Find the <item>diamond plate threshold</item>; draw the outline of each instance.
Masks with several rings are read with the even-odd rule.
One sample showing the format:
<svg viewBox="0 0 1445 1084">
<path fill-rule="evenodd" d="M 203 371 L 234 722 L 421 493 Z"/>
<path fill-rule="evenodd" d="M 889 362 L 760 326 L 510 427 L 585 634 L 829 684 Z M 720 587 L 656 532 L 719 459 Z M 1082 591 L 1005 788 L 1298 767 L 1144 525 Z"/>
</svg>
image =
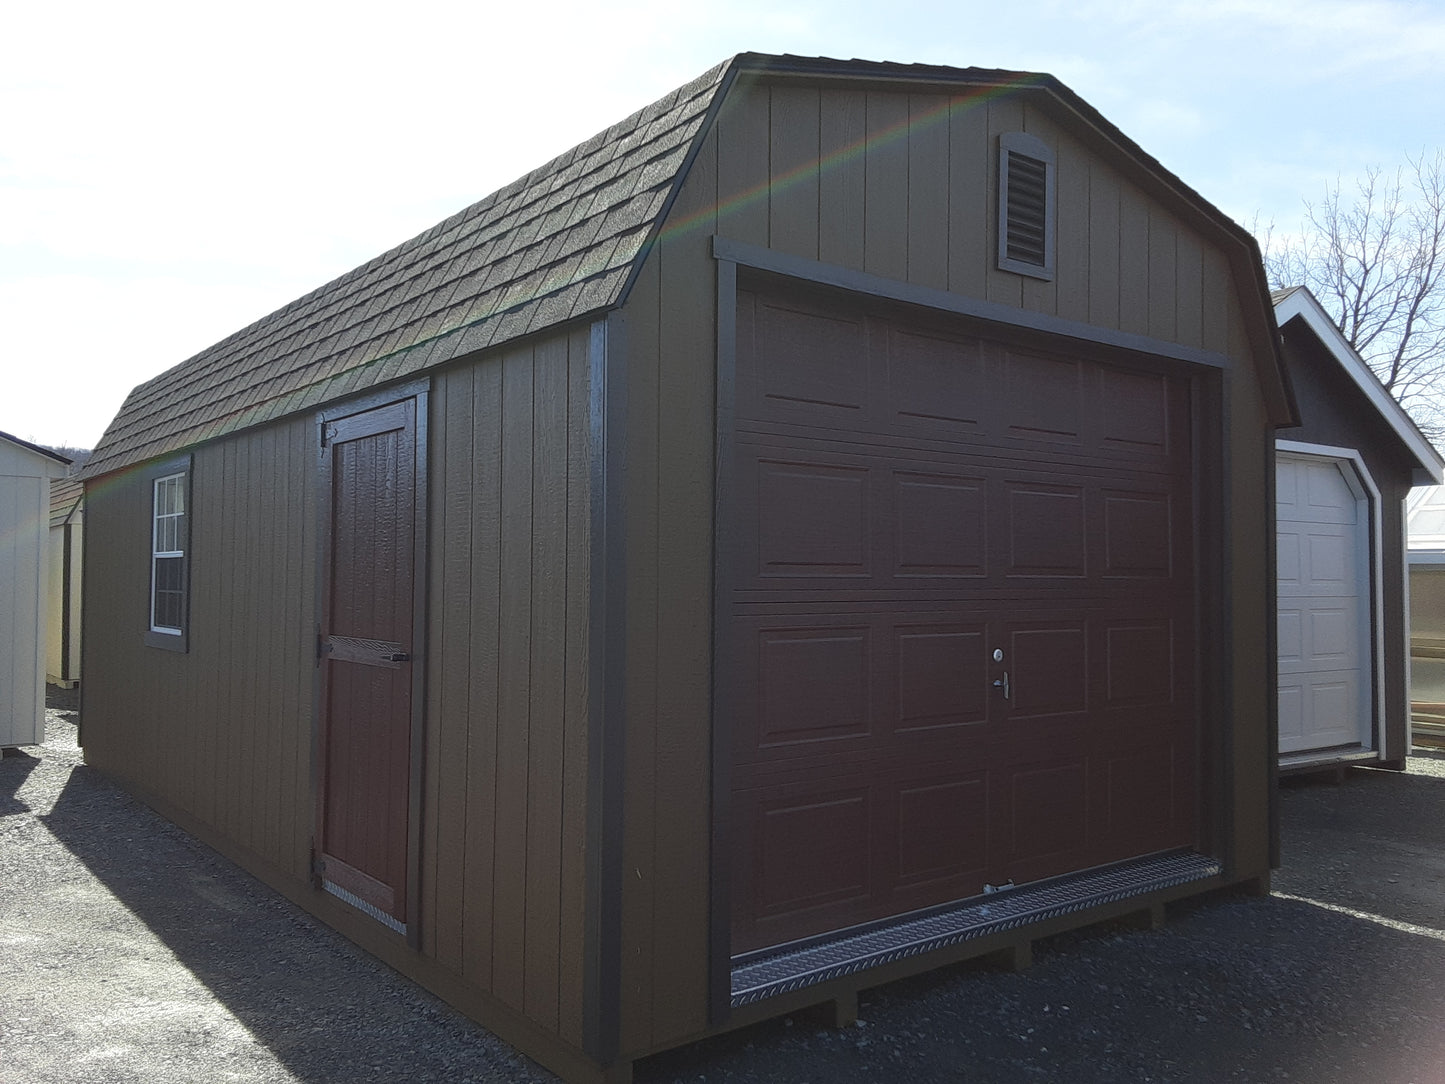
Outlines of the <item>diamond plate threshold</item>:
<svg viewBox="0 0 1445 1084">
<path fill-rule="evenodd" d="M 791 947 L 763 951 L 734 958 L 731 973 L 731 1005 L 735 1008 L 890 962 L 1085 909 L 1216 876 L 1223 869 L 1217 860 L 1192 852 L 1172 852 L 1137 859 L 1004 890 L 916 915 Z"/>
</svg>

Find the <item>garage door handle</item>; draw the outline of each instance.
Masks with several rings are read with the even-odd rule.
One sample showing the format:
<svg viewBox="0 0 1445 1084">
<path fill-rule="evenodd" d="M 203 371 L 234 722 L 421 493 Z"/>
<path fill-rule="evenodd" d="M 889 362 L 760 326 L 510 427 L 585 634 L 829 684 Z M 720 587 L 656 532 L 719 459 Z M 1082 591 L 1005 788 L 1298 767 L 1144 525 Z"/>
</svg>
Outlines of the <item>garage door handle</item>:
<svg viewBox="0 0 1445 1084">
<path fill-rule="evenodd" d="M 1010 699 L 1010 685 L 1008 672 L 1006 670 L 1000 679 L 996 679 L 993 683 L 994 688 L 1001 688 L 1005 699 Z"/>
</svg>

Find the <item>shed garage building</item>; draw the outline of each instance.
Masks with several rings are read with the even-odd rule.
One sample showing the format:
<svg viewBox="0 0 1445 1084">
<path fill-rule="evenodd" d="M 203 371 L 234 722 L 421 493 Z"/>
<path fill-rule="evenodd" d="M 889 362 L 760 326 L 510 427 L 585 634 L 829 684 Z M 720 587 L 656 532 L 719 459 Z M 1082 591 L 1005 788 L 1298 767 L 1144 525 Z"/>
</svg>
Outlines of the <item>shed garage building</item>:
<svg viewBox="0 0 1445 1084">
<path fill-rule="evenodd" d="M 743 54 L 454 217 L 134 390 L 87 466 L 86 758 L 362 944 L 571 1079 L 626 1079 L 635 1057 L 804 1005 L 832 1001 L 846 1017 L 859 988 L 970 955 L 1026 952 L 1032 937 L 1226 885 L 1267 886 L 1272 758 L 1272 427 L 1293 420 L 1257 250 L 1246 235 L 1050 76 Z"/>
<path fill-rule="evenodd" d="M 1287 772 L 1363 762 L 1403 769 L 1411 741 L 1405 502 L 1413 486 L 1439 485 L 1444 467 L 1440 455 L 1351 346 L 1307 288 L 1300 287 L 1274 294 L 1286 365 L 1302 424 L 1280 431 L 1277 447 L 1277 490 L 1279 631 L 1278 636 L 1280 767 Z"/>
</svg>

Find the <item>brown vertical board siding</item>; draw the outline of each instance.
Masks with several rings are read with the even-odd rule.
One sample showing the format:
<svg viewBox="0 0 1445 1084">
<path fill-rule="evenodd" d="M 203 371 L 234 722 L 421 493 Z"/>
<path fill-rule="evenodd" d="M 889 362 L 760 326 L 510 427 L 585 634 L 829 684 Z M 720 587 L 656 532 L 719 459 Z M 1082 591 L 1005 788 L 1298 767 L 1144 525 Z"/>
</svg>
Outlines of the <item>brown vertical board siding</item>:
<svg viewBox="0 0 1445 1084">
<path fill-rule="evenodd" d="M 430 685 L 435 705 L 434 716 L 428 719 L 428 736 L 435 739 L 425 753 L 428 783 L 426 796 L 436 812 L 430 823 L 424 822 L 435 863 L 429 865 L 430 884 L 423 897 L 432 916 L 433 930 L 423 929 L 424 942 L 443 966 L 462 972 L 466 897 L 465 891 L 468 808 L 470 627 L 472 540 L 470 529 L 473 461 L 472 372 L 452 370 L 434 383 L 432 410 L 436 423 L 432 431 L 435 534 L 440 551 L 433 566 L 432 623 L 436 637 L 427 649 L 433 656 Z"/>
<path fill-rule="evenodd" d="M 498 736 L 497 749 L 495 878 L 493 888 L 493 989 L 498 997 L 518 1010 L 524 1009 L 527 860 L 527 797 L 530 726 L 532 550 L 533 361 L 529 347 L 509 351 L 502 360 L 502 517 Z"/>
<path fill-rule="evenodd" d="M 1274 596 L 1270 576 L 1272 550 L 1278 545 L 1266 507 L 1272 491 L 1273 455 L 1259 384 L 1253 369 L 1241 364 L 1251 357 L 1239 306 L 1239 287 L 1250 285 L 1233 280 L 1227 303 L 1229 355 L 1241 369 L 1229 383 L 1231 499 L 1231 603 L 1233 622 L 1230 649 L 1234 701 L 1230 729 L 1234 793 L 1229 798 L 1233 822 L 1232 857 L 1236 873 L 1267 872 L 1270 852 L 1268 777 L 1278 749 L 1270 748 L 1268 718 L 1271 709 L 1264 691 L 1270 688 L 1269 625 L 1277 619 L 1267 603 Z"/>
<path fill-rule="evenodd" d="M 311 687 L 314 670 L 313 592 L 306 571 L 315 562 L 312 535 L 307 525 L 311 519 L 309 497 L 315 459 L 312 450 L 314 427 L 309 424 L 292 424 L 285 427 L 287 454 L 284 512 L 287 526 L 285 573 L 282 591 L 301 619 L 284 635 L 284 665 L 296 678 L 283 684 L 281 709 L 282 720 L 277 752 L 279 766 L 277 803 L 279 815 L 278 855 L 283 868 L 302 878 L 306 875 L 310 830 L 309 754 L 311 723 Z"/>
<path fill-rule="evenodd" d="M 1095 160 L 1090 163 L 1089 192 L 1089 236 L 1088 321 L 1096 325 L 1112 329 L 1120 326 L 1120 286 L 1121 206 L 1122 182 L 1118 174 L 1101 162 Z"/>
<path fill-rule="evenodd" d="M 184 806 L 199 819 L 214 826 L 217 814 L 217 754 L 218 714 L 225 710 L 220 688 L 218 668 L 222 657 L 219 642 L 226 624 L 224 616 L 228 608 L 222 594 L 227 495 L 222 488 L 225 477 L 223 448 L 217 447 L 200 448 L 194 456 L 191 495 L 195 516 L 192 531 L 190 654 L 199 676 L 191 685 L 196 707 L 187 736 L 194 774 L 192 794 Z"/>
<path fill-rule="evenodd" d="M 1055 269 L 1054 276 L 1046 280 L 1021 275 L 1022 305 L 1027 310 L 1055 315 L 1058 307 L 1058 262 L 1061 254 L 1062 242 L 1058 234 L 1059 224 L 1058 208 L 1062 198 L 1058 174 L 1058 146 L 1060 139 L 1059 131 L 1038 108 L 1025 108 L 1023 130 L 1041 140 L 1055 152 L 1055 222 L 1054 249 Z M 996 158 L 998 153 L 996 142 L 993 153 Z"/>
<path fill-rule="evenodd" d="M 433 376 L 428 398 L 427 445 L 424 452 L 431 458 L 428 474 L 435 496 L 427 504 L 426 537 L 431 548 L 426 565 L 428 599 L 437 601 L 428 607 L 424 644 L 415 645 L 419 653 L 423 648 L 426 670 L 423 734 L 421 853 L 419 857 L 420 885 L 419 898 L 410 901 L 409 912 L 419 929 L 420 953 L 437 959 L 438 838 L 448 830 L 437 822 L 440 815 L 439 761 L 445 756 L 441 749 L 442 685 L 447 674 L 444 610 L 451 601 L 445 593 L 445 568 L 450 550 L 446 529 L 447 495 L 447 374 Z"/>
<path fill-rule="evenodd" d="M 864 148 L 866 137 L 866 94 L 861 91 L 830 91 L 821 98 L 819 151 L 821 162 L 819 178 L 819 259 L 825 263 L 857 268 L 864 266 L 865 176 Z M 690 188 L 696 181 L 696 165 L 687 183 Z"/>
<path fill-rule="evenodd" d="M 719 149 L 719 232 L 732 239 L 765 246 L 769 244 L 770 106 L 768 88 L 745 84 L 739 81 L 716 120 Z"/>
<path fill-rule="evenodd" d="M 908 274 L 908 208 L 907 203 L 909 172 L 908 136 L 909 132 L 908 96 L 904 94 L 868 91 L 866 108 L 867 139 L 865 160 L 866 196 L 864 232 L 865 242 L 865 272 L 906 282 Z"/>
<path fill-rule="evenodd" d="M 657 806 L 658 648 L 658 473 L 659 469 L 658 416 L 659 350 L 657 316 L 660 295 L 659 260 L 648 259 L 637 279 L 628 306 L 628 349 L 626 450 L 627 480 L 625 517 L 627 605 L 625 622 L 627 650 L 622 851 L 620 1044 L 623 1051 L 644 1049 L 651 1045 L 657 884 L 656 832 L 660 815 L 673 815 Z"/>
<path fill-rule="evenodd" d="M 240 692 L 236 662 L 236 623 L 232 620 L 221 623 L 216 640 L 218 693 L 215 709 L 209 714 L 207 727 L 215 753 L 210 775 L 216 801 L 213 825 L 228 838 L 238 838 L 234 807 L 236 794 L 235 769 L 239 747 L 235 711 Z M 219 471 L 214 483 L 225 505 L 220 520 L 222 532 L 215 545 L 214 558 L 217 567 L 222 605 L 228 615 L 234 616 L 233 607 L 244 582 L 240 577 L 237 552 L 242 524 L 236 481 L 239 470 L 239 450 L 244 434 L 233 440 L 225 441 L 216 448 Z"/>
<path fill-rule="evenodd" d="M 1180 227 L 1176 237 L 1176 315 L 1175 340 L 1186 345 L 1200 348 L 1204 347 L 1203 326 L 1203 241 L 1188 228 Z"/>
<path fill-rule="evenodd" d="M 88 559 L 97 576 L 97 629 L 88 648 L 96 663 L 88 706 L 98 725 L 87 737 L 87 759 L 291 877 L 304 878 L 294 834 L 296 811 L 308 807 L 309 780 L 296 766 L 297 748 L 308 748 L 310 719 L 308 637 L 310 602 L 303 562 L 310 560 L 305 484 L 272 485 L 293 466 L 293 449 L 304 459 L 305 420 L 254 431 L 195 450 L 192 456 L 189 627 L 188 653 L 150 649 L 141 642 L 148 607 L 150 486 L 138 471 L 105 479 L 96 487 L 99 527 L 118 540 L 114 546 L 94 547 Z"/>
<path fill-rule="evenodd" d="M 1091 163 L 1089 155 L 1079 143 L 1063 134 L 1058 134 L 1054 141 L 1056 153 L 1056 243 L 1055 254 L 1056 314 L 1065 319 L 1087 323 L 1090 315 L 1091 207 Z"/>
<path fill-rule="evenodd" d="M 819 258 L 819 198 L 820 94 L 818 89 L 776 86 L 771 89 L 770 105 L 769 204 L 769 246 L 775 249 L 811 259 Z"/>
<path fill-rule="evenodd" d="M 708 1021 L 710 834 L 712 622 L 713 496 L 716 342 L 716 266 L 707 247 L 711 225 L 670 237 L 651 258 L 658 264 L 659 365 L 657 379 L 658 478 L 657 483 L 657 639 L 655 904 L 656 949 L 653 960 L 651 1019 L 653 1044 L 702 1030 Z M 672 212 L 683 221 L 705 212 L 715 199 L 716 163 L 703 157 L 695 164 Z M 808 214 L 817 222 L 816 191 Z"/>
<path fill-rule="evenodd" d="M 470 396 L 473 451 L 469 465 L 471 494 L 469 532 L 471 537 L 468 618 L 465 630 L 469 649 L 467 778 L 468 800 L 465 815 L 465 849 L 463 885 L 470 920 L 463 923 L 462 970 L 465 979 L 483 989 L 493 990 L 493 946 L 497 938 L 494 888 L 497 882 L 498 810 L 498 757 L 500 741 L 503 428 L 502 398 L 504 358 L 496 355 L 456 374 L 456 396 Z"/>
<path fill-rule="evenodd" d="M 1277 542 L 1272 533 L 1273 517 L 1265 513 L 1272 482 L 1273 457 L 1259 385 L 1252 372 L 1230 382 L 1231 451 L 1233 524 L 1231 593 L 1234 616 L 1231 645 L 1235 700 L 1231 721 L 1234 760 L 1234 861 L 1240 874 L 1267 873 L 1269 866 L 1269 771 L 1278 751 L 1270 747 L 1266 690 L 1270 688 L 1269 626 L 1276 618 L 1269 605 L 1274 593 L 1269 581 L 1270 555 Z M 1240 336 L 1233 339 L 1239 348 L 1232 356 L 1242 361 L 1250 357 Z"/>
<path fill-rule="evenodd" d="M 1119 329 L 1136 334 L 1149 334 L 1150 248 L 1149 244 L 1150 208 L 1143 196 L 1127 183 L 1120 190 L 1119 215 Z"/>
<path fill-rule="evenodd" d="M 907 191 L 908 239 L 907 279 L 911 283 L 937 289 L 948 289 L 949 251 L 948 213 L 949 201 L 949 100 L 946 96 L 913 94 L 907 97 L 909 114 Z"/>
<path fill-rule="evenodd" d="M 1228 352 L 1231 339 L 1231 297 L 1234 286 L 1231 271 L 1223 254 L 1213 248 L 1203 251 L 1201 265 L 1203 321 L 1202 333 L 1204 348 L 1222 354 Z"/>
<path fill-rule="evenodd" d="M 1177 227 L 1174 219 L 1156 205 L 1151 208 L 1149 219 L 1149 302 L 1148 335 L 1168 341 L 1176 341 L 1178 316 L 1177 243 Z"/>
<path fill-rule="evenodd" d="M 986 193 L 988 204 L 984 223 L 989 232 L 990 241 L 986 266 L 986 296 L 988 300 L 1016 307 L 1023 307 L 1024 276 L 1000 270 L 997 265 L 997 234 L 999 170 L 998 159 L 999 136 L 1004 133 L 1025 130 L 1025 112 L 1021 101 L 1015 97 L 1006 95 L 989 101 L 987 122 L 988 126 L 984 155 L 989 171 Z"/>
<path fill-rule="evenodd" d="M 529 1017 L 549 1030 L 557 1029 L 558 1013 L 562 791 L 563 708 L 565 700 L 566 503 L 567 343 L 563 337 L 538 342 L 533 352 L 532 544 L 530 694 L 527 778 L 525 891 L 526 895 L 524 1009 Z"/>
<path fill-rule="evenodd" d="M 948 121 L 949 157 L 949 207 L 947 227 L 949 256 L 948 287 L 954 293 L 977 298 L 986 297 L 988 271 L 993 259 L 993 226 L 986 209 L 990 206 L 991 149 L 989 145 L 987 100 L 980 95 L 966 95 L 954 99 L 950 107 Z"/>
<path fill-rule="evenodd" d="M 297 607 L 288 605 L 284 587 L 287 541 L 284 531 L 274 529 L 283 521 L 285 484 L 259 480 L 255 488 L 262 507 L 261 523 L 268 523 L 271 529 L 263 534 L 262 573 L 266 590 L 261 601 L 256 644 L 268 672 L 279 674 L 285 671 L 283 628 L 292 627 L 305 617 Z M 256 800 L 261 804 L 259 852 L 278 857 L 279 826 L 278 821 L 281 732 L 279 683 L 270 680 L 260 685 L 257 705 L 261 734 L 254 770 Z M 269 426 L 263 430 L 263 458 L 272 479 L 290 478 L 278 428 Z"/>
<path fill-rule="evenodd" d="M 591 521 L 590 330 L 585 328 L 573 332 L 568 341 L 566 568 L 565 688 L 562 781 L 563 796 L 560 900 L 558 1034 L 580 1048 L 584 1041 L 584 995 L 587 915 L 589 903 L 586 892 L 588 825 L 589 656 L 591 577 Z"/>
</svg>

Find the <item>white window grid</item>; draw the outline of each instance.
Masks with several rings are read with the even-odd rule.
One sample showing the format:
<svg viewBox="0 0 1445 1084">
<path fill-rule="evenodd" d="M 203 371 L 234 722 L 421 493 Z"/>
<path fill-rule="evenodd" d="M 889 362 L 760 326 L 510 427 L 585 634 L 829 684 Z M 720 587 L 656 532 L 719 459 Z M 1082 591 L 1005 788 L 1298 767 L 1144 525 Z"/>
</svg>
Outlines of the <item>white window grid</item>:
<svg viewBox="0 0 1445 1084">
<path fill-rule="evenodd" d="M 153 539 L 151 593 L 151 631 L 164 634 L 183 635 L 183 630 L 179 627 L 156 623 L 157 590 L 159 581 L 159 561 L 166 559 L 184 558 L 185 472 L 155 478 L 153 486 Z"/>
</svg>

